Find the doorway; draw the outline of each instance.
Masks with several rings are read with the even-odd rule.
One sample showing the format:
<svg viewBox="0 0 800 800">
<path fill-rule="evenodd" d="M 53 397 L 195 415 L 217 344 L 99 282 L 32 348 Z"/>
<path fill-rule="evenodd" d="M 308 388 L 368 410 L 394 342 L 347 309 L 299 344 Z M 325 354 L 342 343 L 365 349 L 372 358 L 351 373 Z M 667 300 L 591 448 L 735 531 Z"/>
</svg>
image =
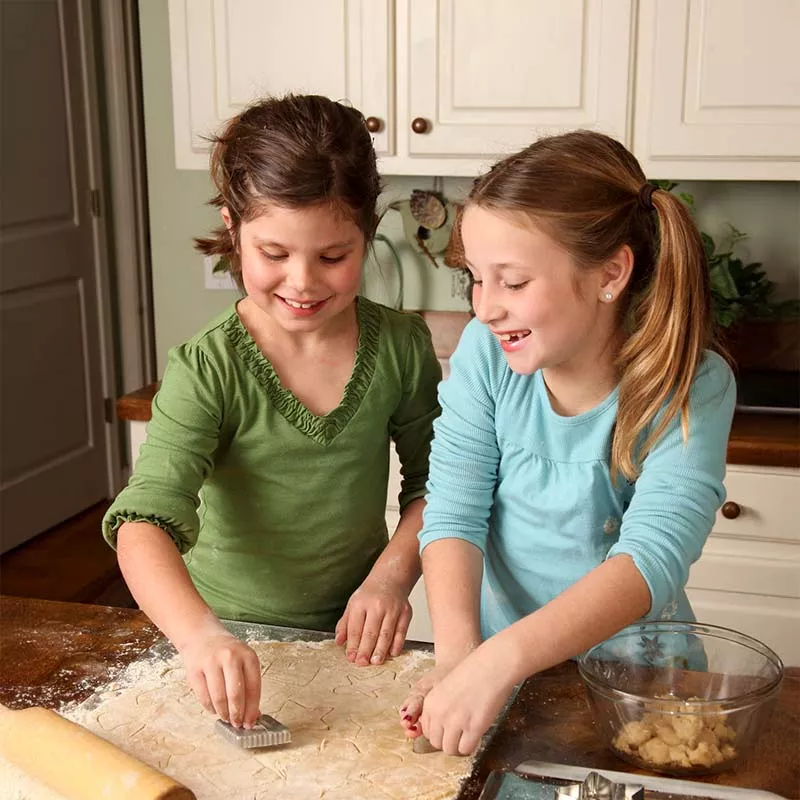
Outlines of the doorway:
<svg viewBox="0 0 800 800">
<path fill-rule="evenodd" d="M 135 113 L 126 53 L 103 47 L 109 25 L 116 21 L 123 33 L 134 3 L 107 4 L 81 0 L 0 0 L 0 52 L 2 75 L 2 126 L 0 202 L 0 553 L 10 549 L 117 492 L 122 476 L 120 429 L 113 413 L 114 398 L 120 393 L 122 373 L 132 374 L 130 353 L 135 353 L 143 383 L 148 377 L 147 337 L 153 326 L 143 312 L 149 299 L 130 293 L 131 264 L 116 264 L 115 229 L 144 231 L 141 183 L 134 175 L 133 188 L 140 196 L 128 209 L 119 200 L 120 170 L 113 153 L 126 149 L 127 169 L 135 173 L 138 156 L 132 147 L 114 139 L 116 121 L 103 110 L 119 106 L 119 99 L 129 103 L 128 114 Z M 123 97 L 107 103 L 108 80 L 118 94 L 117 77 L 106 66 L 121 61 L 127 86 Z M 121 335 L 133 307 L 138 317 L 138 331 Z M 146 265 L 141 257 L 132 279 L 140 286 Z"/>
</svg>

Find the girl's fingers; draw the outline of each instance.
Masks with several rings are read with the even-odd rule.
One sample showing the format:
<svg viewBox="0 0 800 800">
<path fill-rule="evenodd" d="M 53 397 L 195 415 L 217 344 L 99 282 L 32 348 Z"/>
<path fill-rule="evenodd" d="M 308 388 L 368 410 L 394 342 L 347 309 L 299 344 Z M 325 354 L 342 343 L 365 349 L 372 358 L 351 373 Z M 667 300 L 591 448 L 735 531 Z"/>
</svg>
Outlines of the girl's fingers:
<svg viewBox="0 0 800 800">
<path fill-rule="evenodd" d="M 260 664 L 257 656 L 253 652 L 253 657 L 244 659 L 245 702 L 243 722 L 245 727 L 249 728 L 253 726 L 257 720 L 260 714 L 261 676 Z"/>
<path fill-rule="evenodd" d="M 345 654 L 348 661 L 354 662 L 356 657 L 361 639 L 366 617 L 366 611 L 352 609 L 348 615 L 347 634 L 347 640 Z"/>
<path fill-rule="evenodd" d="M 422 734 L 427 738 L 431 746 L 438 750 L 444 750 L 443 744 L 444 734 L 442 726 L 432 724 L 425 716 L 418 724 Z"/>
<path fill-rule="evenodd" d="M 396 618 L 394 614 L 385 614 L 381 620 L 377 615 L 368 615 L 355 663 L 361 665 L 371 664 L 375 665 L 383 663 L 391 647 L 394 635 Z"/>
<path fill-rule="evenodd" d="M 462 732 L 456 754 L 459 755 L 469 755 L 476 750 L 481 737 L 473 733 Z"/>
<path fill-rule="evenodd" d="M 348 623 L 349 612 L 350 608 L 348 604 L 342 616 L 337 623 L 335 627 L 335 642 L 338 646 L 344 644 L 347 639 Z"/>
<path fill-rule="evenodd" d="M 460 755 L 459 749 L 462 739 L 466 736 L 459 726 L 455 726 L 445 730 L 440 735 L 440 740 L 439 749 L 449 755 Z M 433 739 L 429 737 L 429 741 L 435 746 Z"/>
<path fill-rule="evenodd" d="M 229 721 L 234 727 L 241 727 L 244 718 L 245 702 L 245 685 L 243 663 L 239 658 L 233 657 L 226 660 L 222 668 L 226 692 Z"/>
<path fill-rule="evenodd" d="M 425 697 L 433 688 L 435 684 L 435 678 L 437 675 L 437 668 L 435 667 L 423 675 L 413 687 L 413 693 Z"/>
<path fill-rule="evenodd" d="M 400 711 L 401 723 L 408 731 L 417 724 L 422 712 L 424 704 L 424 696 L 420 694 L 412 694 L 405 702 Z"/>
<path fill-rule="evenodd" d="M 198 674 L 192 673 L 188 679 L 189 684 L 195 695 L 203 708 L 207 711 L 213 714 L 215 710 L 212 702 L 209 693 L 204 674 L 202 672 Z"/>
<path fill-rule="evenodd" d="M 412 616 L 412 612 L 410 606 L 406 605 L 398 618 L 395 629 L 394 635 L 389 652 L 391 656 L 395 657 L 401 655 Z"/>
<path fill-rule="evenodd" d="M 418 723 L 412 725 L 405 730 L 405 734 L 408 740 L 412 740 L 419 737 L 423 735 L 421 728 Z"/>
<path fill-rule="evenodd" d="M 228 707 L 227 691 L 223 672 L 221 668 L 217 666 L 213 666 L 205 671 L 205 679 L 213 711 L 223 721 L 230 722 Z"/>
</svg>

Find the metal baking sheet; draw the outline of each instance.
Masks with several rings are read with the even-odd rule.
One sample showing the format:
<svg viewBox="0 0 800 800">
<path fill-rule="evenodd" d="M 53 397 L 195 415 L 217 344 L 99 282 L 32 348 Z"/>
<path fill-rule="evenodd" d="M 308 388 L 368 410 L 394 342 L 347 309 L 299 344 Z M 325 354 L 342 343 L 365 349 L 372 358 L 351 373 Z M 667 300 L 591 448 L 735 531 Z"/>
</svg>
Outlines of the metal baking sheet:
<svg viewBox="0 0 800 800">
<path fill-rule="evenodd" d="M 250 640 L 288 642 L 301 641 L 323 641 L 335 638 L 334 634 L 329 632 L 230 620 L 220 620 L 225 628 L 238 638 L 244 641 Z M 175 649 L 168 640 L 162 639 L 153 646 L 148 652 L 154 656 L 167 659 L 176 653 Z M 429 643 L 407 640 L 406 647 L 410 649 L 428 651 L 433 652 L 433 645 Z"/>
<path fill-rule="evenodd" d="M 554 764 L 536 761 L 527 761 L 518 765 L 514 772 L 493 772 L 490 776 L 478 800 L 553 800 L 557 788 L 570 784 L 582 783 L 590 772 L 595 771 L 590 768 Z M 766 791 L 716 785 L 656 776 L 601 770 L 596 771 L 615 783 L 636 784 L 644 787 L 646 800 L 786 800 L 779 795 Z"/>
</svg>

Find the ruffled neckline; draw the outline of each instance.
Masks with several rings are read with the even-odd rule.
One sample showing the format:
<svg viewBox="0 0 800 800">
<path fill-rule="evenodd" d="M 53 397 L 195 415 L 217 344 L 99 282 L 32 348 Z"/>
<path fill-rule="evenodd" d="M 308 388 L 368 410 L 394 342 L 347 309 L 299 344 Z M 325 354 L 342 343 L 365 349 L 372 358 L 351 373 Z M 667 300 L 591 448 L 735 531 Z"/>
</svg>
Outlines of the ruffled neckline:
<svg viewBox="0 0 800 800">
<path fill-rule="evenodd" d="M 380 319 L 377 305 L 359 296 L 356 300 L 356 312 L 359 331 L 357 347 L 353 369 L 347 382 L 339 405 L 325 415 L 319 416 L 312 413 L 290 390 L 283 386 L 271 362 L 263 353 L 244 325 L 235 309 L 221 327 L 230 342 L 249 370 L 264 388 L 272 404 L 281 415 L 300 432 L 324 446 L 331 444 L 346 427 L 359 408 L 369 388 L 375 372 L 380 337 Z"/>
</svg>

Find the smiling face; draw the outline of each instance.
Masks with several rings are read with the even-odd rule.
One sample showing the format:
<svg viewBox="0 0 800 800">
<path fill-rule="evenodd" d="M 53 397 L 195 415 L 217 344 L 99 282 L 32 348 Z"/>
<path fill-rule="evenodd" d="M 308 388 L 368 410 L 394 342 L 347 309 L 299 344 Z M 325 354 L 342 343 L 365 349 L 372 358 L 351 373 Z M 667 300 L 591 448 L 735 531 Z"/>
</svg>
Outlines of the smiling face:
<svg viewBox="0 0 800 800">
<path fill-rule="evenodd" d="M 259 216 L 241 223 L 239 233 L 242 284 L 251 301 L 287 332 L 306 332 L 320 329 L 352 305 L 360 287 L 365 246 L 365 236 L 352 220 L 328 203 L 297 208 L 270 205 Z M 223 208 L 223 217 L 229 226 L 230 219 Z"/>
<path fill-rule="evenodd" d="M 461 231 L 467 264 L 474 278 L 473 305 L 476 315 L 497 337 L 511 369 L 518 374 L 530 374 L 540 369 L 572 369 L 590 365 L 599 356 L 613 330 L 613 315 L 609 306 L 600 299 L 604 282 L 603 270 L 579 270 L 568 253 L 549 236 L 534 227 L 520 216 L 519 220 L 470 204 L 464 212 Z"/>
</svg>

